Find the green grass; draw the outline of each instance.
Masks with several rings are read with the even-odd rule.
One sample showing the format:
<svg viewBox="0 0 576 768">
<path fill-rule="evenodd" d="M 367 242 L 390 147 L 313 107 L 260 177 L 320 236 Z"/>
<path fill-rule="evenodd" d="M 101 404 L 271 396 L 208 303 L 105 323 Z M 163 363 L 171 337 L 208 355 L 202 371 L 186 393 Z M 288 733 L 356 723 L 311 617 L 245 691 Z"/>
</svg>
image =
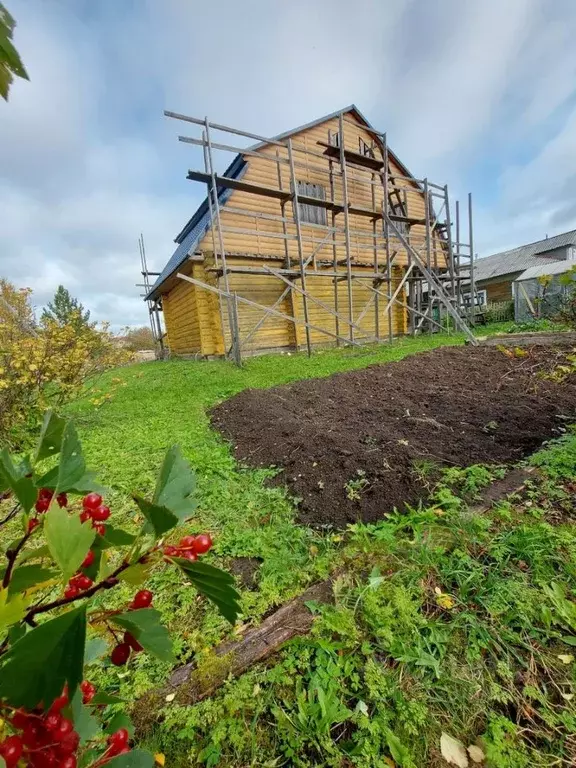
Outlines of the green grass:
<svg viewBox="0 0 576 768">
<path fill-rule="evenodd" d="M 191 530 L 211 530 L 216 540 L 215 557 L 224 566 L 239 555 L 259 558 L 258 590 L 241 592 L 245 621 L 253 620 L 340 565 L 349 573 L 338 581 L 336 607 L 322 608 L 312 637 L 293 642 L 270 670 L 256 669 L 224 687 L 216 696 L 192 708 L 166 707 L 164 724 L 149 736 L 152 746 L 165 752 L 172 767 L 200 763 L 210 766 L 385 766 L 384 756 L 393 755 L 398 766 L 440 765 L 437 746 L 442 729 L 469 743 L 481 736 L 495 766 L 561 765 L 570 748 L 557 732 L 576 729 L 571 702 L 558 697 L 576 683 L 573 665 L 566 665 L 556 657 L 566 651 L 560 638 L 576 630 L 561 623 L 562 595 L 549 596 L 546 590 L 560 578 L 576 591 L 576 544 L 571 526 L 553 527 L 546 522 L 546 503 L 566 503 L 566 493 L 558 485 L 576 474 L 576 439 L 570 436 L 537 458 L 547 478 L 543 490 L 536 488 L 521 520 L 514 505 L 502 505 L 492 517 L 476 518 L 460 497 L 475 494 L 494 474 L 483 468 L 451 472 L 437 492 L 435 506 L 371 526 L 356 526 L 346 534 L 320 534 L 294 524 L 294 505 L 281 489 L 265 487 L 269 471 L 239 468 L 228 446 L 210 427 L 205 409 L 247 387 L 264 387 L 394 360 L 441 345 L 462 343 L 462 336 L 437 336 L 397 341 L 392 346 L 322 351 L 309 358 L 301 354 L 253 358 L 241 370 L 226 362 L 171 361 L 133 366 L 101 377 L 101 391 L 115 390 L 112 401 L 97 411 L 86 401 L 71 409 L 76 417 L 89 466 L 98 468 L 103 481 L 110 486 L 114 521 L 129 527 L 134 511 L 127 497 L 131 490 L 149 491 L 166 446 L 178 442 L 197 473 L 199 510 Z M 151 575 L 156 604 L 173 633 L 179 661 L 210 659 L 209 649 L 230 631 L 224 621 L 168 568 Z M 97 680 L 131 700 L 166 678 L 167 666 L 139 655 L 127 670 L 106 667 Z M 535 726 L 514 725 L 519 706 L 542 709 Z M 515 678 L 536 664 L 538 674 L 519 685 Z M 482 333 L 505 331 L 510 323 L 483 329 Z"/>
</svg>

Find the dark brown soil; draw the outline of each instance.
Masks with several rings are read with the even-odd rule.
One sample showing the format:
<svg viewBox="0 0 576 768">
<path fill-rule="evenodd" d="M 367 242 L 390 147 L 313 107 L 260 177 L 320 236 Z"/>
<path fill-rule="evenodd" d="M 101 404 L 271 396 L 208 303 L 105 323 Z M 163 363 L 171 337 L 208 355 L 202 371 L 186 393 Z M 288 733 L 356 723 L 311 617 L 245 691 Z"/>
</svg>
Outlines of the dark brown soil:
<svg viewBox="0 0 576 768">
<path fill-rule="evenodd" d="M 293 495 L 299 498 L 299 520 L 308 525 L 341 527 L 352 521 L 376 521 L 387 512 L 426 497 L 427 491 L 414 467 L 423 461 L 462 466 L 478 463 L 511 463 L 534 451 L 545 440 L 560 433 L 565 417 L 576 416 L 576 376 L 559 384 L 538 375 L 562 362 L 563 352 L 540 347 L 531 349 L 526 357 L 510 357 L 494 347 L 446 347 L 390 363 L 320 379 L 307 380 L 266 390 L 246 390 L 214 408 L 211 415 L 214 426 L 233 443 L 236 458 L 252 466 L 276 466 L 283 469 L 273 482 L 287 485 Z"/>
<path fill-rule="evenodd" d="M 246 557 L 236 557 L 231 563 L 228 569 L 236 578 L 237 582 L 245 589 L 255 589 L 257 585 L 257 576 L 260 565 L 260 560 L 256 558 Z"/>
</svg>

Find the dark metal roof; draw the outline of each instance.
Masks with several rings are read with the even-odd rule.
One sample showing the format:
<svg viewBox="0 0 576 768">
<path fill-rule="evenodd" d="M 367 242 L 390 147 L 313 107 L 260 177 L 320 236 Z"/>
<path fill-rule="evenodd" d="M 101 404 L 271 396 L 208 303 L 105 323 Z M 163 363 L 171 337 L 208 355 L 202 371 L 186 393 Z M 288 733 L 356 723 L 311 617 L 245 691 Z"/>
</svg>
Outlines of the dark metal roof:
<svg viewBox="0 0 576 768">
<path fill-rule="evenodd" d="M 555 262 L 559 260 L 558 249 L 576 244 L 576 229 L 561 234 L 489 256 L 475 261 L 475 280 L 479 281 L 523 271 L 531 267 Z"/>
<path fill-rule="evenodd" d="M 152 287 L 145 300 L 156 299 L 159 294 L 159 289 L 164 281 L 176 272 L 195 250 L 204 236 L 209 231 L 211 224 L 211 217 L 207 198 L 206 197 L 176 239 L 177 247 Z M 241 178 L 247 166 L 246 162 L 241 155 L 237 155 L 234 160 L 224 173 L 227 177 L 236 178 Z M 224 205 L 229 198 L 233 189 L 220 187 L 218 191 L 219 204 Z"/>
</svg>

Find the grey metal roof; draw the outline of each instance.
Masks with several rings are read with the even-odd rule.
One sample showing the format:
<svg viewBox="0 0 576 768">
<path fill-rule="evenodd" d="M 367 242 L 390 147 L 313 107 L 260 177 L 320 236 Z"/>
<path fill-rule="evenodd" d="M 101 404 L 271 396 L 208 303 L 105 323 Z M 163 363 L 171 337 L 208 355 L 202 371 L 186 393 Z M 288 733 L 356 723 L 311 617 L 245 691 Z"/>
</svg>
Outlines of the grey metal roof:
<svg viewBox="0 0 576 768">
<path fill-rule="evenodd" d="M 521 275 L 516 278 L 516 281 L 522 281 L 537 278 L 546 275 L 550 275 L 561 274 L 570 270 L 576 267 L 576 261 L 572 259 L 568 260 L 564 260 L 541 265 L 531 267 L 525 270 Z"/>
<path fill-rule="evenodd" d="M 576 229 L 564 233 L 483 258 L 475 262 L 475 280 L 479 281 L 518 272 L 522 272 L 530 267 L 549 264 L 559 260 L 557 249 L 576 244 Z"/>
<path fill-rule="evenodd" d="M 211 224 L 211 217 L 207 198 L 205 198 L 187 224 L 179 234 L 177 238 L 178 245 L 145 299 L 156 299 L 159 294 L 159 289 L 164 281 L 174 274 L 178 269 L 196 249 L 201 240 L 209 229 Z M 247 166 L 241 155 L 237 155 L 234 160 L 224 173 L 227 177 L 236 178 L 241 178 Z M 220 187 L 218 191 L 218 199 L 221 205 L 225 204 L 233 190 Z"/>
</svg>

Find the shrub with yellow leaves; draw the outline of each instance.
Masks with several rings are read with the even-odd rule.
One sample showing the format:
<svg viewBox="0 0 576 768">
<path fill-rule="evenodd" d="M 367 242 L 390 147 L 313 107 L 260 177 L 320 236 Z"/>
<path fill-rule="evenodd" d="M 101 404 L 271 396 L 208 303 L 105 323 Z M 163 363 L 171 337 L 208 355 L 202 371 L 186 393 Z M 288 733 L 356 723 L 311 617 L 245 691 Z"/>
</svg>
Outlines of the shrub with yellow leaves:
<svg viewBox="0 0 576 768">
<path fill-rule="evenodd" d="M 17 288 L 0 277 L 0 443 L 17 449 L 26 445 L 28 436 L 37 426 L 48 407 L 57 408 L 81 395 L 89 394 L 89 382 L 96 374 L 129 361 L 131 355 L 116 345 L 107 327 L 99 328 L 89 325 L 79 326 L 73 319 L 63 325 L 50 318 L 44 317 L 36 323 L 31 302 L 31 290 Z"/>
</svg>

